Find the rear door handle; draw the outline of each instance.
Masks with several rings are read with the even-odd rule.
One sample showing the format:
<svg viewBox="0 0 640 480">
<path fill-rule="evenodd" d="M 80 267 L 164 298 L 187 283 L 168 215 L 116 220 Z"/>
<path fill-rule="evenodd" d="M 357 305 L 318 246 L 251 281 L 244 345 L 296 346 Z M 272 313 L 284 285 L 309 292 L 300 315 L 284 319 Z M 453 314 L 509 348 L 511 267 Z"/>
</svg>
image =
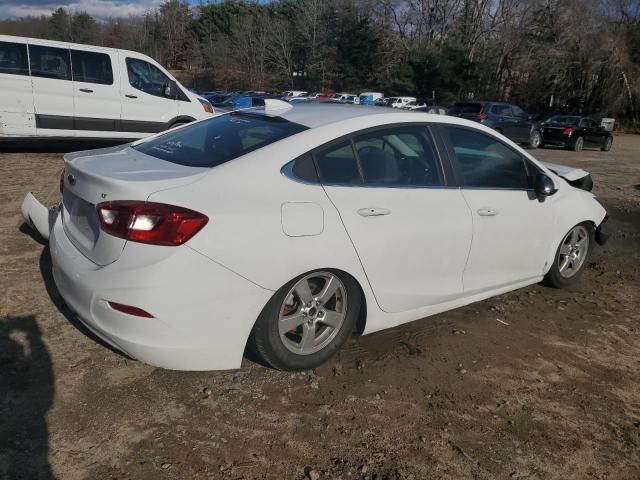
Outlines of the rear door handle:
<svg viewBox="0 0 640 480">
<path fill-rule="evenodd" d="M 383 208 L 370 207 L 366 207 L 358 210 L 357 213 L 362 216 L 365 217 L 383 216 L 391 213 L 391 211 L 387 209 Z"/>
<path fill-rule="evenodd" d="M 88 88 L 80 88 L 82 89 L 78 89 L 82 92 L 89 93 L 93 93 L 93 90 Z"/>
<path fill-rule="evenodd" d="M 499 212 L 496 210 L 488 207 L 484 207 L 477 210 L 478 215 L 483 216 L 494 216 L 498 215 Z"/>
<path fill-rule="evenodd" d="M 130 94 L 126 94 L 125 97 L 133 99 L 137 99 L 138 97 L 135 95 Z"/>
</svg>

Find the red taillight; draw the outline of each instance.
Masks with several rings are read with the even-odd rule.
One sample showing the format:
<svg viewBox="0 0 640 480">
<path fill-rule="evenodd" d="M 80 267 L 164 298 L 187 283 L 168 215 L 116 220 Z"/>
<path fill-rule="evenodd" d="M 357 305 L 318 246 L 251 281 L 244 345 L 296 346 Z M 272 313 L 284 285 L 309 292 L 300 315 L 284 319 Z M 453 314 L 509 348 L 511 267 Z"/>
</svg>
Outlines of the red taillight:
<svg viewBox="0 0 640 480">
<path fill-rule="evenodd" d="M 131 315 L 146 318 L 154 318 L 153 315 L 144 310 L 137 307 L 127 305 L 109 301 L 107 301 L 108 305 L 114 310 L 125 313 Z"/>
<path fill-rule="evenodd" d="M 478 114 L 478 117 L 479 121 L 482 121 L 487 119 L 488 117 L 486 113 L 485 113 L 483 108 L 482 107 Z"/>
<path fill-rule="evenodd" d="M 570 136 L 574 133 L 574 129 L 572 128 L 566 128 L 563 130 L 563 134 L 569 136 Z"/>
<path fill-rule="evenodd" d="M 62 195 L 64 191 L 64 182 L 65 170 L 63 167 L 63 169 L 60 176 L 59 183 L 59 190 Z"/>
<path fill-rule="evenodd" d="M 168 246 L 175 246 L 183 244 L 191 238 L 207 224 L 208 217 L 195 211 L 180 207 L 158 203 L 139 201 L 114 201 L 101 203 L 96 206 L 102 230 L 111 235 L 128 240 L 137 242 Z"/>
</svg>

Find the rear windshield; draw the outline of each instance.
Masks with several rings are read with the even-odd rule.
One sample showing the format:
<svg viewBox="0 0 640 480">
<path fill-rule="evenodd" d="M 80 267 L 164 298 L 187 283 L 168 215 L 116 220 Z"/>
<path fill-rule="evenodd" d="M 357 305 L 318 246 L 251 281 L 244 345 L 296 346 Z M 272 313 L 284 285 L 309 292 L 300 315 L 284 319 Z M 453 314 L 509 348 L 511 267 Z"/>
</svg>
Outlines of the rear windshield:
<svg viewBox="0 0 640 480">
<path fill-rule="evenodd" d="M 156 138 L 133 147 L 140 152 L 170 162 L 186 166 L 199 167 L 214 167 L 307 129 L 308 127 L 288 121 L 280 117 L 268 117 L 259 114 L 243 113 L 232 113 L 213 118 L 209 120 L 184 127 L 174 132 L 169 132 Z"/>
<path fill-rule="evenodd" d="M 467 113 L 474 114 L 480 112 L 483 106 L 481 103 L 471 102 L 459 102 L 455 103 L 452 109 L 452 113 Z"/>
<path fill-rule="evenodd" d="M 564 125 L 577 125 L 581 117 L 575 116 L 553 116 L 546 121 L 547 124 Z"/>
</svg>

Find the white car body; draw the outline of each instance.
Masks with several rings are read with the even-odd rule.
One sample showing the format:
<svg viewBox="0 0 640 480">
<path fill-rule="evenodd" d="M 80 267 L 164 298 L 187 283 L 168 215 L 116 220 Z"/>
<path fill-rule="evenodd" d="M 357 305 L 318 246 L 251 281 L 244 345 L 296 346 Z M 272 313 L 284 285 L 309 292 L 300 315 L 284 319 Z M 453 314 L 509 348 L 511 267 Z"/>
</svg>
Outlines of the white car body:
<svg viewBox="0 0 640 480">
<path fill-rule="evenodd" d="M 395 97 L 391 104 L 389 105 L 393 108 L 398 108 L 398 109 L 402 108 L 406 105 L 411 102 L 415 102 L 417 98 L 413 97 Z"/>
<path fill-rule="evenodd" d="M 401 109 L 410 110 L 425 108 L 427 107 L 427 104 L 423 102 L 419 103 L 416 101 L 411 101 L 400 107 Z"/>
<path fill-rule="evenodd" d="M 209 117 L 214 112 L 209 102 L 183 87 L 173 76 L 154 60 L 137 52 L 15 36 L 0 35 L 0 140 L 10 138 L 58 137 L 63 138 L 115 138 L 136 139 L 165 130 L 179 124 Z M 157 84 L 159 91 L 150 94 L 151 78 L 164 81 L 172 89 L 168 98 L 164 92 L 164 86 Z M 147 83 L 144 90 L 134 87 L 133 83 L 143 81 L 145 74 Z M 135 70 L 141 75 L 134 81 L 130 73 Z M 72 67 L 72 58 L 77 59 Z"/>
<path fill-rule="evenodd" d="M 283 93 L 282 99 L 285 100 L 298 97 L 303 97 L 308 95 L 308 92 L 304 91 L 288 91 Z"/>
<path fill-rule="evenodd" d="M 23 203 L 23 215 L 50 241 L 53 275 L 60 294 L 85 325 L 105 341 L 135 358 L 157 366 L 174 369 L 203 370 L 239 368 L 247 340 L 259 314 L 277 290 L 301 274 L 318 269 L 333 269 L 348 273 L 358 282 L 367 309 L 363 335 L 395 326 L 539 282 L 552 265 L 559 244 L 570 228 L 583 221 L 599 226 L 607 214 L 591 193 L 574 188 L 514 143 L 484 125 L 458 118 L 375 108 L 315 104 L 294 106 L 276 113 L 280 119 L 310 128 L 213 168 L 183 166 L 136 151 L 167 133 L 120 147 L 65 155 L 64 202 L 60 213 L 45 209 L 29 193 Z M 470 188 L 450 184 L 441 188 L 396 188 L 337 185 L 325 182 L 308 182 L 295 177 L 292 161 L 328 143 L 363 130 L 390 127 L 400 124 L 438 130 L 446 125 L 472 130 L 506 146 L 553 180 L 558 192 L 541 201 L 532 197 L 532 190 Z M 204 228 L 183 245 L 171 248 L 118 239 L 95 228 L 95 205 L 106 200 L 136 200 L 181 206 L 203 213 L 210 219 Z M 141 318 L 111 309 L 107 301 L 138 307 L 152 313 L 154 318 Z M 196 128 L 197 122 L 182 129 Z"/>
</svg>

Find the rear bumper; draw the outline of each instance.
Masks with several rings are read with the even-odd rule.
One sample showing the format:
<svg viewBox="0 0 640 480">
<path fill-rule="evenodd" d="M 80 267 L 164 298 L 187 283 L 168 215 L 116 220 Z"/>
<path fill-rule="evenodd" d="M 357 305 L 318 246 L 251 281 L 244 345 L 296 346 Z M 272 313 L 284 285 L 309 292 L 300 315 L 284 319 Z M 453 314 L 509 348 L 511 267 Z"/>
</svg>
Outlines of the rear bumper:
<svg viewBox="0 0 640 480">
<path fill-rule="evenodd" d="M 60 217 L 52 228 L 50 239 L 53 277 L 60 294 L 70 308 L 89 329 L 106 342 L 132 357 L 152 365 L 176 370 L 213 370 L 239 368 L 248 336 L 259 313 L 273 293 L 256 285 L 187 247 L 157 247 L 129 242 L 118 261 L 103 267 L 96 265 L 81 254 L 66 236 Z M 144 318 L 126 314 L 112 309 L 108 301 L 134 306 L 150 312 L 155 318 Z"/>
</svg>

